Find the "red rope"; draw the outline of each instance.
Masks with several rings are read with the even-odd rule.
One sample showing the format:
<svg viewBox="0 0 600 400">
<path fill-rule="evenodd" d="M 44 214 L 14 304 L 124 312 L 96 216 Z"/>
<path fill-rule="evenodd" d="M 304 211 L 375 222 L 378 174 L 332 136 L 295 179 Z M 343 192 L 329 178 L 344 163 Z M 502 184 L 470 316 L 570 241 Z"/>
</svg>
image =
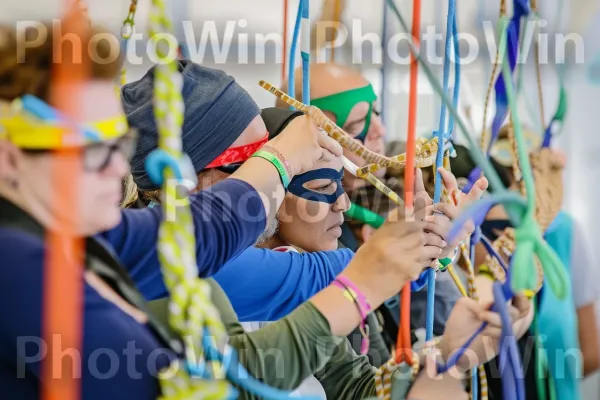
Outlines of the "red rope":
<svg viewBox="0 0 600 400">
<path fill-rule="evenodd" d="M 415 164 L 416 130 L 418 82 L 418 63 L 413 53 L 411 51 L 410 78 L 409 109 L 406 152 L 405 185 L 405 205 L 407 218 L 413 217 L 415 171 L 413 167 Z M 411 295 L 410 282 L 403 286 L 401 297 L 400 327 L 397 340 L 396 353 L 396 362 L 399 363 L 405 360 L 408 364 L 412 364 L 412 353 L 410 329 L 410 293 Z M 412 33 L 413 41 L 419 49 L 419 45 L 421 4 L 421 0 L 414 0 L 413 4 Z"/>
<path fill-rule="evenodd" d="M 80 356 L 82 347 L 83 285 L 82 277 L 84 254 L 83 240 L 77 233 L 78 218 L 74 217 L 68 221 L 59 220 L 56 229 L 49 230 L 45 240 L 47 249 L 43 291 L 42 332 L 43 339 L 48 347 L 47 356 L 43 359 L 41 367 L 41 398 L 45 400 L 77 400 L 81 398 L 80 385 L 81 368 L 86 368 Z M 85 80 L 88 65 L 85 59 L 87 52 L 86 35 L 89 24 L 85 16 L 77 6 L 76 0 L 66 0 L 67 13 L 62 25 L 62 31 L 66 34 L 73 33 L 81 38 L 82 49 L 67 45 L 60 48 L 54 47 L 53 52 L 61 51 L 61 62 L 55 63 L 52 73 L 52 81 L 50 103 L 63 113 L 76 120 L 80 101 L 78 94 Z M 74 216 L 73 210 L 79 210 L 79 173 L 82 169 L 80 153 L 76 152 L 68 152 L 56 151 L 51 165 L 54 190 L 53 194 L 58 216 Z"/>
</svg>

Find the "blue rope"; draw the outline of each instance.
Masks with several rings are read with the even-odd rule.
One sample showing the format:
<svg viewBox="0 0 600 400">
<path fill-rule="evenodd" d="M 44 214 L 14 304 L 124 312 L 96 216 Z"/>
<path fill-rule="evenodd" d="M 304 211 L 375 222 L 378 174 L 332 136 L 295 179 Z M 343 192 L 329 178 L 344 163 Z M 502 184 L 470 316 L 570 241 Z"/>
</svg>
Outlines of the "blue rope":
<svg viewBox="0 0 600 400">
<path fill-rule="evenodd" d="M 476 266 L 475 259 L 475 254 L 476 246 L 481 236 L 481 230 L 479 226 L 477 226 L 470 238 L 470 262 L 474 269 L 475 264 Z M 473 368 L 471 372 L 471 391 L 473 399 L 477 398 L 478 390 L 478 385 L 479 381 L 478 376 L 478 368 Z"/>
<path fill-rule="evenodd" d="M 381 85 L 380 108 L 380 115 L 384 126 L 386 126 L 386 112 L 385 114 L 387 96 L 386 93 L 386 89 L 388 81 L 388 69 L 386 68 L 387 62 L 387 52 L 383 51 L 383 57 L 381 71 Z M 383 5 L 382 38 L 382 51 L 385 50 L 387 41 L 388 43 L 388 7 L 385 1 Z"/>
<path fill-rule="evenodd" d="M 460 49 L 459 45 L 457 23 L 456 19 L 457 13 L 455 7 L 454 19 L 452 29 L 453 42 L 455 62 L 454 61 L 455 82 L 453 102 L 454 104 L 458 104 L 459 95 L 460 91 L 460 77 L 461 73 L 460 60 Z M 456 132 L 454 129 L 454 118 L 451 113 L 449 116 L 449 121 L 448 136 L 456 140 Z"/>
<path fill-rule="evenodd" d="M 303 79 L 302 81 L 303 85 L 302 100 L 304 104 L 310 105 L 310 33 L 309 4 L 309 0 L 301 0 L 302 14 L 302 24 L 303 22 L 302 30 L 304 30 L 302 39 L 301 48 L 309 51 L 301 51 Z M 304 43 L 305 39 L 307 43 Z"/>
<path fill-rule="evenodd" d="M 503 285 L 499 282 L 494 282 L 493 289 L 496 310 L 499 314 L 502 322 L 501 347 L 499 354 L 499 367 L 503 376 L 502 383 L 504 400 L 525 400 L 525 395 L 524 384 L 522 376 L 522 365 L 516 339 L 512 331 L 511 321 L 508 313 L 507 304 L 508 299 L 512 298 L 514 294 L 510 291 L 510 280 L 507 276 L 507 282 Z"/>
<path fill-rule="evenodd" d="M 436 204 L 440 202 L 442 187 L 442 179 L 438 169 L 443 166 L 444 148 L 445 142 L 451 132 L 447 132 L 446 121 L 446 105 L 442 103 L 440 111 L 440 117 L 438 131 L 434 134 L 438 139 L 438 147 L 436 159 L 436 172 L 433 203 Z M 450 55 L 451 47 L 453 43 L 452 39 L 456 30 L 454 28 L 456 21 L 455 0 L 449 0 L 449 4 L 447 18 L 447 23 L 445 43 L 445 50 L 443 72 L 443 91 L 447 94 L 449 83 L 450 61 Z M 426 341 L 433 340 L 433 335 L 435 292 L 435 270 L 430 268 L 427 272 L 427 288 L 426 337 Z M 457 101 L 457 92 L 455 87 L 455 97 Z M 455 59 L 456 64 L 459 61 Z"/>
<path fill-rule="evenodd" d="M 295 98 L 295 60 L 296 56 L 298 39 L 300 32 L 300 28 L 303 6 L 303 2 L 304 1 L 300 0 L 294 28 L 293 36 L 291 45 L 290 49 L 290 53 L 288 69 L 288 95 L 293 98 Z M 292 110 L 293 108 L 291 105 L 290 107 Z"/>
<path fill-rule="evenodd" d="M 223 355 L 212 345 L 210 335 L 204 335 L 202 344 L 204 348 L 206 356 L 206 361 L 213 361 L 217 360 L 222 364 L 226 375 L 232 383 L 237 385 L 260 398 L 272 400 L 319 400 L 318 396 L 313 397 L 309 396 L 297 397 L 290 392 L 270 387 L 250 375 L 250 374 L 239 362 L 236 351 L 232 348 L 227 346 Z M 213 379 L 206 362 L 196 365 L 186 362 L 186 367 L 190 375 L 204 379 Z M 232 387 L 232 392 L 226 400 L 236 399 L 239 395 Z"/>
<path fill-rule="evenodd" d="M 514 10 L 513 15 L 506 30 L 508 58 L 511 75 L 511 79 L 515 68 L 518 55 L 521 24 L 522 18 L 530 15 L 530 10 L 528 0 L 513 0 L 513 6 Z M 490 153 L 508 113 L 508 99 L 506 91 L 506 83 L 504 79 L 504 74 L 500 73 L 494 86 L 495 90 L 495 96 L 496 110 L 492 125 L 491 137 L 486 152 L 486 156 L 489 157 Z M 481 174 L 482 169 L 479 165 L 474 170 L 470 176 L 469 184 L 464 188 L 469 190 Z M 500 59 L 504 59 L 504 54 L 500 54 Z"/>
</svg>

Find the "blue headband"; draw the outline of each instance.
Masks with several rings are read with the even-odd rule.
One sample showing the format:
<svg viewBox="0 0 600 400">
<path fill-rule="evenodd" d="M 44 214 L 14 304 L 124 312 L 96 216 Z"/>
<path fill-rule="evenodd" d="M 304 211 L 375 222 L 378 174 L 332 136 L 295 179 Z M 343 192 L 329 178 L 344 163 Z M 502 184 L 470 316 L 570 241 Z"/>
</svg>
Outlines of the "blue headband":
<svg viewBox="0 0 600 400">
<path fill-rule="evenodd" d="M 289 192 L 301 198 L 311 201 L 315 201 L 330 204 L 334 204 L 341 195 L 344 194 L 344 190 L 342 186 L 343 168 L 338 171 L 330 168 L 321 168 L 323 169 L 312 170 L 294 177 L 291 181 L 288 187 Z M 334 193 L 328 194 L 320 193 L 304 187 L 303 185 L 308 182 L 317 179 L 330 179 L 336 183 L 336 189 Z"/>
</svg>

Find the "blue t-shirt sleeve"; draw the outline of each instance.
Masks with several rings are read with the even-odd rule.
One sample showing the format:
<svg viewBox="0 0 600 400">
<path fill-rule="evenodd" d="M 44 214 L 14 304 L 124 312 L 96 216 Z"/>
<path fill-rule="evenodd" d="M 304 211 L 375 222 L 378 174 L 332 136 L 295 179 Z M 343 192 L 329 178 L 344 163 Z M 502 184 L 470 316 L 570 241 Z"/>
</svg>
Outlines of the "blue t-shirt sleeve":
<svg viewBox="0 0 600 400">
<path fill-rule="evenodd" d="M 198 276 L 203 277 L 213 276 L 229 260 L 253 244 L 265 227 L 266 217 L 264 207 L 259 195 L 252 186 L 243 181 L 235 179 L 227 179 L 190 198 L 195 230 Z M 110 244 L 142 294 L 149 300 L 164 297 L 167 293 L 163 280 L 157 250 L 158 231 L 163 217 L 161 206 L 139 210 L 124 210 L 121 223 L 115 228 L 102 235 Z"/>
<path fill-rule="evenodd" d="M 63 364 L 63 370 L 54 370 L 53 374 L 73 374 L 72 365 L 81 365 L 81 386 L 87 400 L 128 400 L 134 392 L 136 399 L 156 399 L 159 393 L 155 372 L 168 365 L 174 354 L 160 345 L 147 327 L 139 323 L 101 296 L 86 283 L 83 292 L 83 345 L 80 351 L 68 348 L 69 344 L 56 335 L 53 340 L 60 340 L 57 356 L 69 360 Z M 2 390 L 2 398 L 33 400 L 39 398 L 39 380 L 42 361 L 50 361 L 53 368 L 60 368 L 59 363 L 53 362 L 48 354 L 44 357 L 45 347 L 42 335 L 43 291 L 46 255 L 43 241 L 27 234 L 8 229 L 0 229 L 0 250 L 3 277 L 0 281 L 0 302 L 3 306 L 3 314 L 0 320 L 0 386 Z M 72 271 L 80 279 L 80 272 Z M 68 274 L 67 270 L 58 273 Z"/>
<path fill-rule="evenodd" d="M 226 293 L 241 321 L 271 321 L 281 319 L 321 290 L 328 286 L 338 274 L 342 272 L 355 254 L 349 249 L 311 253 L 281 252 L 251 247 L 227 263 L 214 277 Z"/>
</svg>

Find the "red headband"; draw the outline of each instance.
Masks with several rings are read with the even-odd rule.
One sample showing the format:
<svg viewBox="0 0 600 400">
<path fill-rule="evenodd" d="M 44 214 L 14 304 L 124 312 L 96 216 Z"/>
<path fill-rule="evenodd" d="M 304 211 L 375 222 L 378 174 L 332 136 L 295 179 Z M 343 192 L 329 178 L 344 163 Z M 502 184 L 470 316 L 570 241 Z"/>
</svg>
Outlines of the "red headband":
<svg viewBox="0 0 600 400">
<path fill-rule="evenodd" d="M 268 131 L 264 138 L 254 143 L 249 144 L 241 146 L 230 148 L 226 150 L 208 165 L 204 168 L 213 168 L 222 166 L 230 164 L 242 163 L 249 159 L 252 154 L 253 154 L 267 142 L 269 138 Z"/>
</svg>

